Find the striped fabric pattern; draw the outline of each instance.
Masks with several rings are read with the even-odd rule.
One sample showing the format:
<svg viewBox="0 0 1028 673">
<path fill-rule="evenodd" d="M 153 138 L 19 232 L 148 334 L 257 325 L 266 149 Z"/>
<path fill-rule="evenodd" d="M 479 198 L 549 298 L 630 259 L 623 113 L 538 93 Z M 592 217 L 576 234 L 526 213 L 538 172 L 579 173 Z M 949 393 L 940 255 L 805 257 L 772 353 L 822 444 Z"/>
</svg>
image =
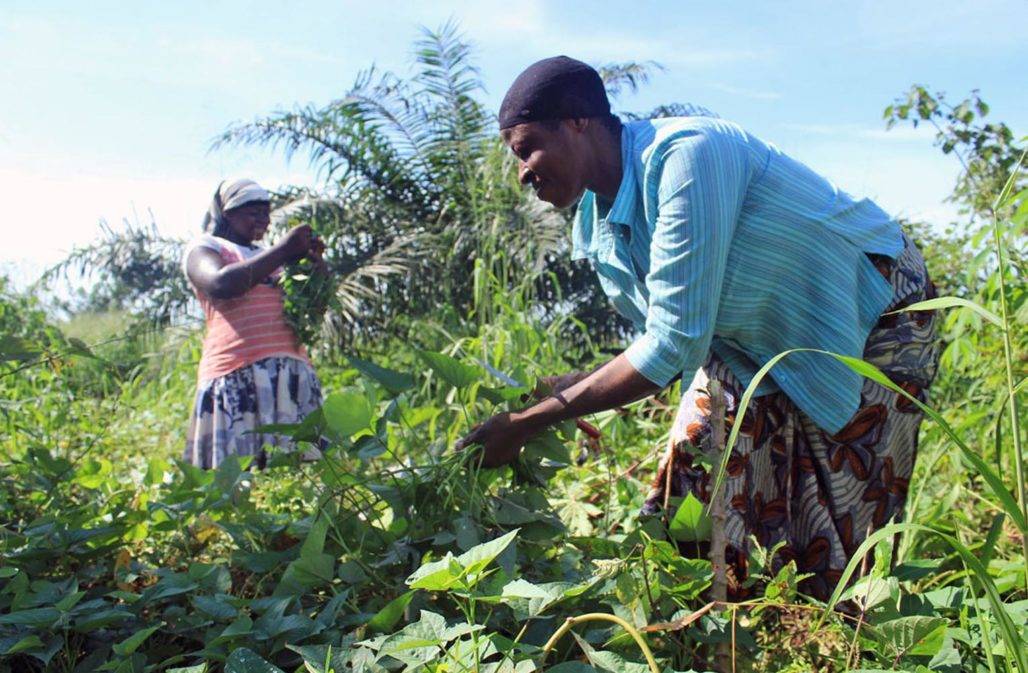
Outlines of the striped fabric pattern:
<svg viewBox="0 0 1028 673">
<path fill-rule="evenodd" d="M 200 382 L 218 378 L 268 357 L 283 356 L 298 358 L 306 362 L 307 357 L 294 332 L 284 320 L 283 293 L 277 283 L 277 273 L 238 298 L 220 300 L 209 297 L 194 288 L 206 320 L 206 330 L 198 372 Z M 236 263 L 260 251 L 257 247 L 245 248 L 227 240 L 206 234 L 189 246 L 184 257 L 197 246 L 217 251 L 226 264 Z"/>
<path fill-rule="evenodd" d="M 681 373 L 689 381 L 711 351 L 720 357 L 746 387 L 761 365 L 783 350 L 812 347 L 859 358 L 872 327 L 893 293 L 865 253 L 896 257 L 904 246 L 898 224 L 870 200 L 856 200 L 805 166 L 732 123 L 707 116 L 636 121 L 624 125 L 622 136 L 623 180 L 612 204 L 587 191 L 579 205 L 573 232 L 574 258 L 591 260 L 612 303 L 641 333 L 625 354 L 645 377 L 662 387 Z M 841 429 L 859 407 L 861 378 L 835 359 L 812 353 L 798 353 L 783 359 L 763 382 L 759 394 L 781 390 L 820 427 L 832 433 Z"/>
</svg>

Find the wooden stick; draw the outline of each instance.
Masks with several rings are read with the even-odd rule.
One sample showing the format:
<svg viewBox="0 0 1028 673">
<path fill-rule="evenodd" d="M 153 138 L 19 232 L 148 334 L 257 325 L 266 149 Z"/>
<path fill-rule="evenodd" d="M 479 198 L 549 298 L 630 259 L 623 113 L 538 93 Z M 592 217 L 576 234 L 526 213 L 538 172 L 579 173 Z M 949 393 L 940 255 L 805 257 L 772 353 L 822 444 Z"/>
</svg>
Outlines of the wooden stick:
<svg viewBox="0 0 1028 673">
<path fill-rule="evenodd" d="M 709 554 L 713 573 L 711 599 L 723 605 L 727 600 L 727 570 L 725 556 L 725 531 L 727 515 L 725 505 L 726 485 L 710 502 L 709 510 L 711 519 L 711 541 Z M 724 452 L 726 406 L 722 386 L 718 380 L 711 378 L 708 383 L 708 392 L 710 396 L 710 438 L 709 457 L 711 466 L 721 466 Z M 723 673 L 732 670 L 733 665 L 731 647 L 730 643 L 722 642 L 717 645 L 715 653 L 715 668 Z"/>
</svg>

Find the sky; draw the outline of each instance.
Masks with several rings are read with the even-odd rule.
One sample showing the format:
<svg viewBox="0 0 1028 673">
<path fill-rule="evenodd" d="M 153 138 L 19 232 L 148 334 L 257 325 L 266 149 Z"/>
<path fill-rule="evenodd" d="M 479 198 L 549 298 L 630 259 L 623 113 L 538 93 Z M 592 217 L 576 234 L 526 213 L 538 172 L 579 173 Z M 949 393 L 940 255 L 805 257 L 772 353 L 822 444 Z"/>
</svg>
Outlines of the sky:
<svg viewBox="0 0 1028 673">
<path fill-rule="evenodd" d="M 211 140 L 231 124 L 301 105 L 326 103 L 345 94 L 360 70 L 371 66 L 408 74 L 419 30 L 456 19 L 471 43 L 486 86 L 482 99 L 495 111 L 513 77 L 535 60 L 562 53 L 596 64 L 620 61 L 656 61 L 664 67 L 638 92 L 615 101 L 616 110 L 646 110 L 660 103 L 689 102 L 709 108 L 811 166 L 851 194 L 874 199 L 891 213 L 943 225 L 957 216 L 946 200 L 960 166 L 935 148 L 930 130 L 906 127 L 885 131 L 881 110 L 916 82 L 958 100 L 975 88 L 992 107 L 991 118 L 1008 123 L 1019 137 L 1028 132 L 1028 45 L 1020 29 L 1028 23 L 1028 2 L 1017 0 L 906 2 L 751 2 L 520 0 L 515 3 L 484 0 L 352 2 L 348 0 L 274 1 L 83 2 L 0 0 L 0 195 L 5 213 L 0 268 L 21 284 L 99 234 L 99 222 L 154 221 L 164 235 L 194 236 L 215 186 L 225 177 L 250 176 L 269 187 L 318 184 L 303 158 L 250 147 L 210 150 Z"/>
</svg>

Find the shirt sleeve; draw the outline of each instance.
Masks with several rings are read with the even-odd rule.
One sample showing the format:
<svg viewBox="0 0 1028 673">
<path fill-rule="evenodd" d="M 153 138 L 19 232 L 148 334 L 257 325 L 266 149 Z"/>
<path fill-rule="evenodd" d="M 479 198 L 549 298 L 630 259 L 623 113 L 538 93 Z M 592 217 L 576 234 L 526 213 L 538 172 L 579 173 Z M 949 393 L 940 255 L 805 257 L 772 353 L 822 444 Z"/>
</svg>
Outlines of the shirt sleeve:
<svg viewBox="0 0 1028 673">
<path fill-rule="evenodd" d="M 218 242 L 217 238 L 208 234 L 204 234 L 189 241 L 184 248 L 182 256 L 181 265 L 182 270 L 188 280 L 188 273 L 187 264 L 189 256 L 193 251 L 200 248 L 212 250 L 217 253 L 221 253 L 221 246 Z"/>
<path fill-rule="evenodd" d="M 644 333 L 625 351 L 630 363 L 646 378 L 663 388 L 681 372 L 692 372 L 703 364 L 711 344 L 730 243 L 747 189 L 749 171 L 746 150 L 735 138 L 713 133 L 699 133 L 678 139 L 664 154 L 659 171 L 654 171 L 658 206 L 650 253 L 650 271 L 646 278 L 649 301 Z"/>
</svg>

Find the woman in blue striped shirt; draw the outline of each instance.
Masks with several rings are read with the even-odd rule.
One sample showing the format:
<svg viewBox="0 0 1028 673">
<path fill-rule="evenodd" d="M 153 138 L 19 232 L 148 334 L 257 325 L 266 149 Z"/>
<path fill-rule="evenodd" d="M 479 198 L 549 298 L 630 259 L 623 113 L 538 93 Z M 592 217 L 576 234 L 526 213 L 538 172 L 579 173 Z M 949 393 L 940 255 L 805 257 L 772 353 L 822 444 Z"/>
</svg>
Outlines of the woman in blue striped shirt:
<svg viewBox="0 0 1028 673">
<path fill-rule="evenodd" d="M 529 436 L 556 422 L 612 408 L 654 393 L 684 375 L 682 401 L 645 512 L 667 511 L 669 499 L 690 493 L 709 501 L 709 474 L 691 458 L 710 441 L 708 381 L 719 380 L 730 420 L 735 418 L 740 396 L 759 368 L 782 351 L 799 348 L 833 352 L 870 361 L 906 389 L 924 400 L 938 361 L 931 313 L 892 312 L 934 295 L 922 257 L 895 221 L 869 200 L 856 200 L 801 164 L 727 120 L 701 116 L 622 123 L 612 115 L 600 76 L 590 66 L 563 56 L 537 62 L 517 78 L 499 111 L 502 138 L 519 160 L 520 181 L 558 209 L 578 204 L 572 237 L 574 258 L 590 260 L 615 308 L 635 324 L 640 335 L 625 352 L 594 371 L 552 378 L 553 394 L 525 411 L 495 416 L 464 438 L 463 445 L 481 444 L 486 467 L 512 462 Z M 743 420 L 726 479 L 726 558 L 734 567 L 731 595 L 742 599 L 750 535 L 767 548 L 784 542 L 778 562 L 796 561 L 799 571 L 813 575 L 802 588 L 819 597 L 829 593 L 854 551 L 869 533 L 901 515 L 915 456 L 921 412 L 899 395 L 852 372 L 834 358 L 808 351 L 787 355 L 763 380 Z"/>
</svg>

